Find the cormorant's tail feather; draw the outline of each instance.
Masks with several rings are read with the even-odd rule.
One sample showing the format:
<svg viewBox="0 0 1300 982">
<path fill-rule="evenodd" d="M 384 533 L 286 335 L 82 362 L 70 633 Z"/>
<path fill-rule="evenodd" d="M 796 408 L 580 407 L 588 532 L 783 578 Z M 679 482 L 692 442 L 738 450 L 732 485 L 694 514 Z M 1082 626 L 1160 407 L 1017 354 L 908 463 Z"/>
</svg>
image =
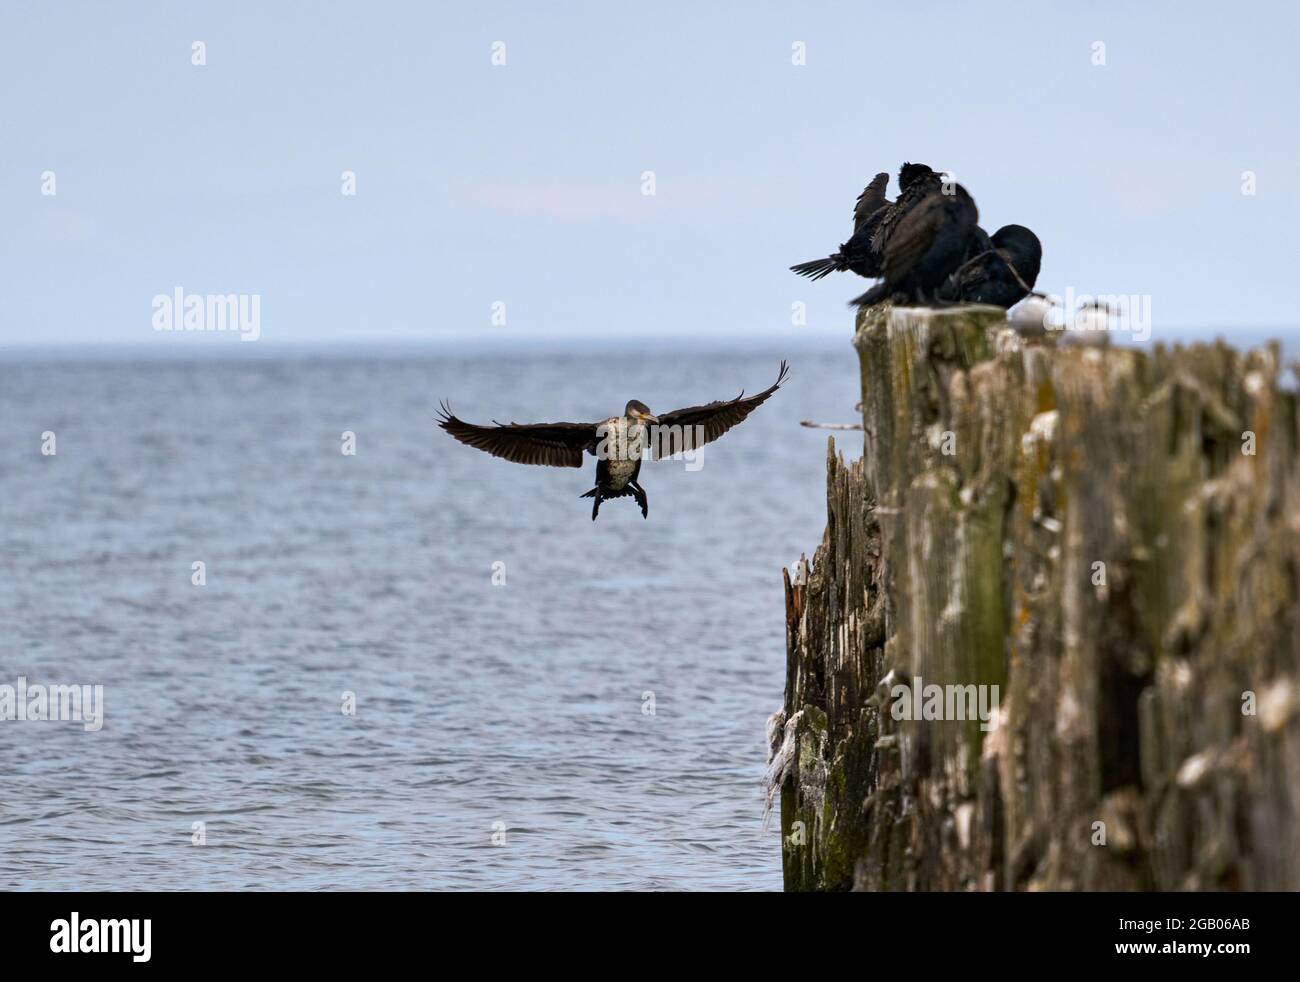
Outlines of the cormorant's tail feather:
<svg viewBox="0 0 1300 982">
<path fill-rule="evenodd" d="M 595 487 L 580 496 L 580 498 L 587 498 L 594 497 L 598 495 L 604 500 L 608 500 L 635 495 L 630 486 L 626 486 L 622 489 L 617 491 L 605 490 Z"/>
<path fill-rule="evenodd" d="M 795 265 L 789 268 L 801 276 L 806 276 L 815 281 L 844 268 L 841 264 L 841 257 L 837 254 L 821 259 L 806 262 Z"/>
<path fill-rule="evenodd" d="M 637 496 L 629 485 L 618 491 L 607 491 L 598 486 L 579 496 L 581 498 L 594 498 L 591 518 L 595 522 L 600 506 L 604 501 L 627 496 Z M 646 507 L 642 505 L 643 516 L 646 516 Z"/>
<path fill-rule="evenodd" d="M 886 283 L 882 281 L 858 297 L 849 302 L 851 306 L 862 308 L 882 302 L 889 298 L 890 292 Z"/>
</svg>

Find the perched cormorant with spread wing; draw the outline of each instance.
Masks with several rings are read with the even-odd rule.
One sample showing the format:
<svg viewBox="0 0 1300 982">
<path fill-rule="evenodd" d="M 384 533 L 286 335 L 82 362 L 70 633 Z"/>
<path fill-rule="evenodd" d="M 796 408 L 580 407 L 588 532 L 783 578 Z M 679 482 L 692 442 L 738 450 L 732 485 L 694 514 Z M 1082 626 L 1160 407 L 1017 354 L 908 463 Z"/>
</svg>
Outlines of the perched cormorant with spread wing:
<svg viewBox="0 0 1300 982">
<path fill-rule="evenodd" d="M 882 254 L 882 281 L 849 303 L 861 308 L 888 300 L 933 302 L 935 292 L 964 261 L 978 225 L 979 216 L 976 204 L 965 188 L 958 184 L 948 190 L 937 175 L 918 183 L 917 187 L 936 186 L 903 208 L 905 195 L 900 195 L 893 211 L 877 232 Z"/>
<path fill-rule="evenodd" d="M 635 497 L 644 517 L 648 517 L 648 499 L 638 480 L 643 455 L 652 451 L 656 459 L 699 449 L 742 421 L 778 389 L 788 375 L 787 363 L 782 361 L 776 383 L 758 394 L 745 398 L 743 391 L 737 398 L 655 415 L 639 400 L 628 401 L 624 414 L 593 423 L 555 423 L 474 425 L 454 417 L 448 404 L 442 403 L 438 425 L 460 442 L 515 463 L 581 468 L 585 452 L 597 457 L 595 487 L 580 497 L 593 497 L 592 521 L 596 519 L 601 501 L 626 496 Z"/>
<path fill-rule="evenodd" d="M 836 252 L 825 258 L 802 263 L 789 267 L 792 271 L 816 281 L 836 271 L 850 270 L 866 278 L 875 278 L 881 275 L 878 253 L 873 246 L 873 240 L 878 227 L 894 203 L 886 198 L 889 174 L 882 172 L 877 174 L 862 192 L 855 203 L 854 214 L 854 233 Z"/>
</svg>

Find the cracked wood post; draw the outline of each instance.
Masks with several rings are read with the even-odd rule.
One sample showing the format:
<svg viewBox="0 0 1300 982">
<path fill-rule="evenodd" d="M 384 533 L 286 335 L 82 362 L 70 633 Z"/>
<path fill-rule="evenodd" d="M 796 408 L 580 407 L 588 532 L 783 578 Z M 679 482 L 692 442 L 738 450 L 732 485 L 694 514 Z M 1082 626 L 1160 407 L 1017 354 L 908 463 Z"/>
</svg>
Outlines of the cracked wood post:
<svg viewBox="0 0 1300 982">
<path fill-rule="evenodd" d="M 1222 344 L 1140 350 L 1024 340 L 1007 328 L 1003 312 L 989 307 L 933 311 L 879 307 L 861 313 L 854 342 L 861 364 L 865 448 L 862 459 L 846 464 L 830 438 L 827 465 L 827 528 L 803 584 L 786 581 L 788 659 L 784 708 L 773 718 L 770 781 L 779 790 L 785 885 L 790 890 L 1110 890 L 1300 889 L 1300 495 L 1296 396 L 1280 388 L 1277 346 L 1242 353 Z M 989 733 L 976 721 L 895 719 L 892 686 L 916 678 L 924 684 L 998 686 L 999 706 Z"/>
</svg>

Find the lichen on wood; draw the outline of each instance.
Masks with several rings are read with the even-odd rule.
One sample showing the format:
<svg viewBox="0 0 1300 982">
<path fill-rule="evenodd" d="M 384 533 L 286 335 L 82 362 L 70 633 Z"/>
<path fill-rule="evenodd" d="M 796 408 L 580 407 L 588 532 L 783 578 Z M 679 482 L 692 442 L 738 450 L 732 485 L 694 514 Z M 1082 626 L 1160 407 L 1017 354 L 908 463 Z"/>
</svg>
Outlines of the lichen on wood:
<svg viewBox="0 0 1300 982">
<path fill-rule="evenodd" d="M 769 776 L 780 787 L 785 885 L 791 890 L 1300 889 L 1300 490 L 1296 396 L 1281 387 L 1277 346 L 1242 353 L 1221 343 L 1141 350 L 1065 344 L 1055 334 L 1030 342 L 1009 329 L 1000 309 L 971 307 L 936 311 L 879 307 L 861 312 L 854 341 L 861 365 L 864 447 L 861 459 L 846 464 L 830 439 L 827 463 L 827 529 L 805 576 L 786 580 L 788 672 L 784 705 L 775 722 L 774 752 L 788 751 Z M 893 686 L 917 679 L 940 685 L 997 687 L 998 707 L 987 727 L 978 720 L 895 719 Z"/>
</svg>

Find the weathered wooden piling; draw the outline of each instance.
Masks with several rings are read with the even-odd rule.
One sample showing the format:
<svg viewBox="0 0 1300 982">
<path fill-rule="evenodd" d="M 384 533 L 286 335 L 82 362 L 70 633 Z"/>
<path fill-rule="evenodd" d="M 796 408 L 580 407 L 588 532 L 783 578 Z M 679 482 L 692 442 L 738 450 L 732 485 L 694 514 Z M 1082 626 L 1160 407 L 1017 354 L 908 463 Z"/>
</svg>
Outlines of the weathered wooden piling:
<svg viewBox="0 0 1300 982">
<path fill-rule="evenodd" d="M 827 465 L 828 527 L 809 569 L 786 581 L 788 663 L 784 710 L 773 719 L 771 781 L 779 787 L 785 885 L 790 890 L 1300 889 L 1300 490 L 1296 396 L 1281 389 L 1278 347 L 1242 353 L 1222 344 L 1140 350 L 1067 344 L 1055 335 L 1029 342 L 1012 331 L 994 307 L 931 311 L 880 307 L 861 313 L 854 342 L 860 357 L 865 445 L 862 459 L 846 464 L 831 439 Z M 899 684 L 987 687 L 956 691 L 998 696 L 986 730 L 977 719 L 902 719 Z"/>
</svg>

